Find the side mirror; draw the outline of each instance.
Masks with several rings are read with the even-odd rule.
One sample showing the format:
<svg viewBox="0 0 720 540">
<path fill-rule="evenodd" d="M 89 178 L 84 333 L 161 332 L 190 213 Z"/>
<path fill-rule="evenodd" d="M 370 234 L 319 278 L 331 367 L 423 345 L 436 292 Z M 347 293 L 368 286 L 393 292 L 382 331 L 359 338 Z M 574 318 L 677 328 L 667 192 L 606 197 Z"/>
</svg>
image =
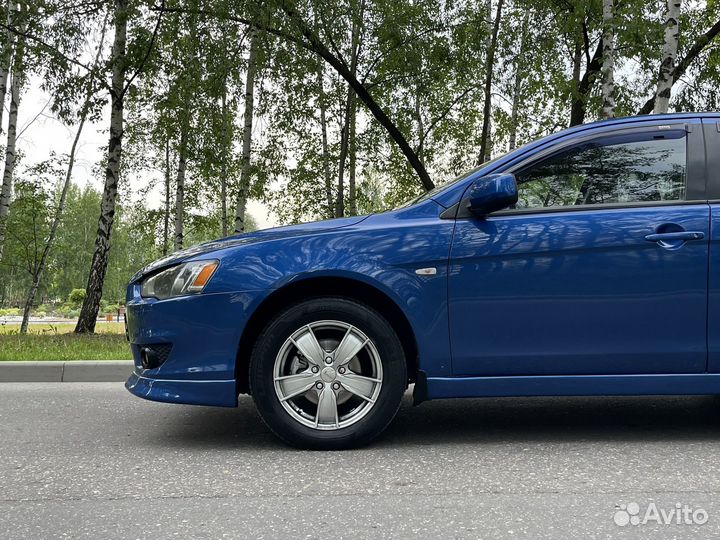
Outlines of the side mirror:
<svg viewBox="0 0 720 540">
<path fill-rule="evenodd" d="M 516 182 L 514 175 L 510 173 L 501 173 L 485 176 L 480 178 L 473 183 L 469 189 L 467 200 L 468 200 L 467 207 L 471 213 L 479 217 L 484 217 L 493 212 L 504 209 L 516 203 L 518 199 L 518 194 Z"/>
</svg>

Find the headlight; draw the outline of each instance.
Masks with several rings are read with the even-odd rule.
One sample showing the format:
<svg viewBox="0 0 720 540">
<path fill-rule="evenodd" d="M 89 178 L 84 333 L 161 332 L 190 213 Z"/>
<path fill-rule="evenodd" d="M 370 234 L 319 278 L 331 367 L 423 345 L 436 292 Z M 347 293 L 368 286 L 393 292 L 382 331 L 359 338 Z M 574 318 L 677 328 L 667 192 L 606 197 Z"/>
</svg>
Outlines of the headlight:
<svg viewBox="0 0 720 540">
<path fill-rule="evenodd" d="M 153 297 L 159 299 L 165 299 L 182 295 L 200 293 L 211 279 L 219 264 L 217 260 L 211 261 L 198 261 L 181 264 L 167 269 L 144 280 L 141 284 L 141 297 Z"/>
</svg>

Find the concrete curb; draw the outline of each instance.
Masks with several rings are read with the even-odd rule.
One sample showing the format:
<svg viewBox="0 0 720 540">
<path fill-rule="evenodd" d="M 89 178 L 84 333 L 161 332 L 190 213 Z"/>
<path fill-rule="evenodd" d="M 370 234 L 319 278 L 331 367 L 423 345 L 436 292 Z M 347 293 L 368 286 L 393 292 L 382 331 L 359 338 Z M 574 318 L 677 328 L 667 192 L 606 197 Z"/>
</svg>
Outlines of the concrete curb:
<svg viewBox="0 0 720 540">
<path fill-rule="evenodd" d="M 135 368 L 132 360 L 108 360 L 106 361 L 6 361 L 0 362 L 0 382 L 125 382 Z"/>
</svg>

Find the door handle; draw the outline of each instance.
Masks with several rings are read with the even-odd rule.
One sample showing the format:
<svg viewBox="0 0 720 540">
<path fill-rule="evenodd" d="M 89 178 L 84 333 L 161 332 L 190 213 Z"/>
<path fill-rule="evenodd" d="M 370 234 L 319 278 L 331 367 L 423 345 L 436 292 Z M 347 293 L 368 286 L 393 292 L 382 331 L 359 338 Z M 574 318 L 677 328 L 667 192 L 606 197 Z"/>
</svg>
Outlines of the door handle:
<svg viewBox="0 0 720 540">
<path fill-rule="evenodd" d="M 655 242 L 666 242 L 680 241 L 701 240 L 706 236 L 703 232 L 691 231 L 679 231 L 677 232 L 659 233 L 649 234 L 644 237 L 646 241 Z"/>
</svg>

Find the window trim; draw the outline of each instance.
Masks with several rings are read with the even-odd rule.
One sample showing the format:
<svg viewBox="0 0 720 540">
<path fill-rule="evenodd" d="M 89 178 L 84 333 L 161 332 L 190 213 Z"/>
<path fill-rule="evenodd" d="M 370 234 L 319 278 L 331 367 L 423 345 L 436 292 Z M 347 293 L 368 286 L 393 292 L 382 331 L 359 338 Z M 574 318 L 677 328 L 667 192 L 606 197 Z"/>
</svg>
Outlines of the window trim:
<svg viewBox="0 0 720 540">
<path fill-rule="evenodd" d="M 694 131 L 691 125 L 685 122 L 673 122 L 659 126 L 637 126 L 621 128 L 590 134 L 575 138 L 568 139 L 556 145 L 552 145 L 539 152 L 520 161 L 512 165 L 505 171 L 514 174 L 521 169 L 526 168 L 541 160 L 545 159 L 553 154 L 571 147 L 590 141 L 618 135 L 631 135 L 644 132 L 653 133 L 661 133 L 667 131 L 684 130 L 686 134 L 685 140 L 689 142 L 690 136 Z M 672 126 L 669 130 L 664 126 Z M 689 154 L 689 146 L 686 155 Z"/>
<path fill-rule="evenodd" d="M 707 204 L 707 202 L 702 200 L 670 200 L 668 201 L 642 201 L 627 203 L 609 203 L 547 207 L 500 210 L 489 215 L 488 218 L 496 216 L 505 216 L 570 212 L 590 211 L 599 210 L 611 210 L 656 207 L 698 205 Z"/>
</svg>

